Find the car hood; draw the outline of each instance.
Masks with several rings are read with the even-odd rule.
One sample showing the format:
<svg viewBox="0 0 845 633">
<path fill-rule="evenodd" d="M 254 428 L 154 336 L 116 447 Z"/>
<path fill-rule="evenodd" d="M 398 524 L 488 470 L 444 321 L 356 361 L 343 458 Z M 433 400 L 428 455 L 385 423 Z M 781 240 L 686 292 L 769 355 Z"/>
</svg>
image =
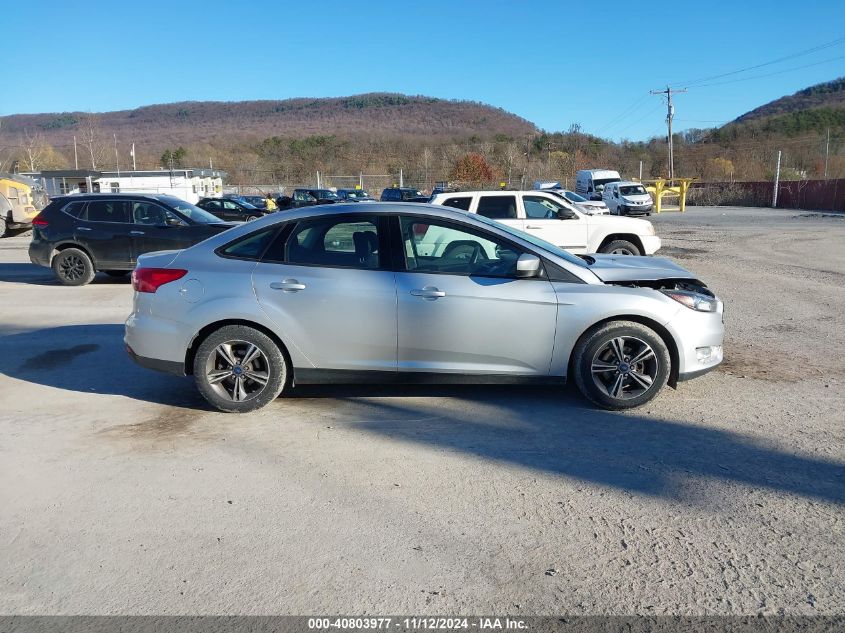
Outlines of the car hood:
<svg viewBox="0 0 845 633">
<path fill-rule="evenodd" d="M 595 260 L 588 268 L 604 282 L 645 281 L 653 281 L 667 279 L 697 279 L 695 275 L 668 259 L 660 257 L 599 254 L 587 256 Z"/>
</svg>

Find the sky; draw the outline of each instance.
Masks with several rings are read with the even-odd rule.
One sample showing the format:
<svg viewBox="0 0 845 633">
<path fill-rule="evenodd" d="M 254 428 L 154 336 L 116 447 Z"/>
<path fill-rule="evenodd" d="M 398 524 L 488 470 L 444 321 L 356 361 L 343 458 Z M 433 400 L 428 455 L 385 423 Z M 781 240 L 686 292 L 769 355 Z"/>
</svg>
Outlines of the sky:
<svg viewBox="0 0 845 633">
<path fill-rule="evenodd" d="M 198 100 L 229 101 L 341 96 L 371 92 L 395 92 L 483 102 L 517 114 L 547 131 L 563 131 L 576 122 L 584 131 L 615 140 L 640 140 L 665 133 L 666 103 L 649 90 L 689 86 L 689 91 L 675 96 L 675 128 L 710 127 L 726 122 L 757 106 L 813 84 L 845 75 L 845 4 L 844 0 L 695 2 L 571 2 L 381 1 L 298 0 L 139 2 L 45 0 L 37 3 L 11 2 L 3 9 L 5 69 L 22 69 L 31 80 L 5 81 L 0 94 L 0 114 L 78 111 L 103 112 L 159 103 Z"/>
</svg>

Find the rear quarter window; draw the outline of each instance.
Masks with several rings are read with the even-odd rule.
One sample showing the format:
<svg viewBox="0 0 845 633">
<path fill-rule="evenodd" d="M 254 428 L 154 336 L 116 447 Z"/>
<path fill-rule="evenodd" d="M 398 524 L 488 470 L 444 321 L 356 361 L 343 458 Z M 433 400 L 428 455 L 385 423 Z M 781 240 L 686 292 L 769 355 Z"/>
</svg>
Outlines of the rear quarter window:
<svg viewBox="0 0 845 633">
<path fill-rule="evenodd" d="M 279 227 L 274 226 L 267 229 L 261 230 L 241 237 L 218 249 L 217 253 L 220 257 L 258 261 L 265 252 L 276 234 Z"/>
<path fill-rule="evenodd" d="M 460 197 L 452 197 L 445 200 L 442 204 L 444 206 L 455 208 L 462 210 L 467 211 L 469 210 L 472 199 L 472 197 L 462 196 Z"/>
<path fill-rule="evenodd" d="M 85 208 L 86 202 L 82 201 L 76 201 L 65 205 L 61 210 L 65 213 L 77 219 L 81 218 Z"/>
</svg>

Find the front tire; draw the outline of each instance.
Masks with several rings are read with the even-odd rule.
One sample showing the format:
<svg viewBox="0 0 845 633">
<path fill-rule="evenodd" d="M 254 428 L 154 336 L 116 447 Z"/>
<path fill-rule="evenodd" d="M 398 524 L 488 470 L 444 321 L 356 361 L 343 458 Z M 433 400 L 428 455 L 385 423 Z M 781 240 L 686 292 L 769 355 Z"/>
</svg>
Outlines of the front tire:
<svg viewBox="0 0 845 633">
<path fill-rule="evenodd" d="M 0 238 L 6 237 L 7 235 L 7 221 L 5 217 L 0 216 Z"/>
<path fill-rule="evenodd" d="M 89 256 L 82 250 L 75 248 L 68 248 L 63 250 L 55 256 L 52 262 L 52 268 L 56 277 L 61 284 L 67 286 L 81 286 L 90 283 L 94 278 L 96 272 Z"/>
<path fill-rule="evenodd" d="M 258 219 L 259 216 L 253 215 L 251 215 L 246 218 L 247 223 L 248 222 L 253 221 L 257 219 Z"/>
<path fill-rule="evenodd" d="M 629 241 L 625 240 L 613 240 L 600 249 L 601 253 L 609 254 L 638 256 L 641 255 L 640 249 L 636 245 Z"/>
<path fill-rule="evenodd" d="M 575 382 L 580 392 L 590 401 L 602 408 L 612 410 L 622 410 L 640 406 L 650 401 L 659 394 L 667 382 L 671 367 L 671 358 L 665 343 L 652 329 L 638 323 L 629 321 L 615 321 L 596 326 L 584 334 L 574 349 L 572 365 Z"/>
<path fill-rule="evenodd" d="M 231 325 L 222 327 L 211 334 L 200 344 L 195 355 L 193 366 L 195 381 L 200 392 L 211 405 L 221 411 L 235 413 L 245 413 L 264 407 L 279 396 L 287 382 L 289 371 L 287 360 L 277 344 L 263 332 L 249 326 Z"/>
</svg>

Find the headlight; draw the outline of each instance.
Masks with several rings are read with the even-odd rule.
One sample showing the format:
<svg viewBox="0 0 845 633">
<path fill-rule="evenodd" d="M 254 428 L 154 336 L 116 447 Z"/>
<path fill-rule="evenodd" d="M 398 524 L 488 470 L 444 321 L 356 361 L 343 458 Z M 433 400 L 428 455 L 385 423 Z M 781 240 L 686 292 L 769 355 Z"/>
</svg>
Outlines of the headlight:
<svg viewBox="0 0 845 633">
<path fill-rule="evenodd" d="M 648 222 L 648 228 L 646 234 L 649 235 L 653 236 L 656 234 L 655 231 L 654 227 L 652 223 Z"/>
<path fill-rule="evenodd" d="M 718 299 L 694 292 L 681 290 L 661 290 L 665 295 L 677 301 L 687 307 L 693 310 L 705 312 L 717 312 L 719 303 Z"/>
</svg>

